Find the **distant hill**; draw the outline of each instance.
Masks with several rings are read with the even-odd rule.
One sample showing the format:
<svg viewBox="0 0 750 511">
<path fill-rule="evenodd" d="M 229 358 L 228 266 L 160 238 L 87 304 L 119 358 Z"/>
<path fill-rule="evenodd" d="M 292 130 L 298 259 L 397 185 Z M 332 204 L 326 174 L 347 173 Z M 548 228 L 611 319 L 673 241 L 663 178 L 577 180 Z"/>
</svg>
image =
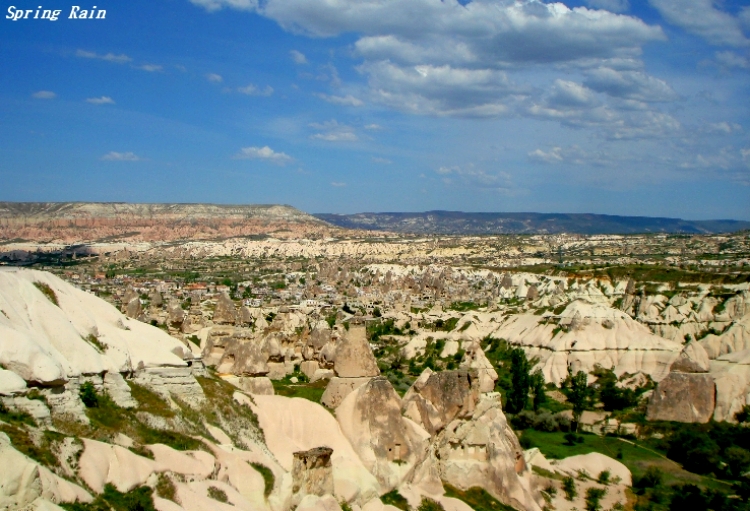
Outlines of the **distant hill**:
<svg viewBox="0 0 750 511">
<path fill-rule="evenodd" d="M 157 204 L 77 202 L 0 202 L 0 240 L 19 240 L 72 243 L 104 240 L 161 241 L 211 239 L 244 236 L 269 235 L 280 237 L 297 237 L 311 234 L 326 235 L 336 228 L 306 213 L 287 205 L 235 205 L 174 203 L 170 204 Z"/>
<path fill-rule="evenodd" d="M 342 228 L 375 230 L 406 233 L 460 235 L 477 234 L 554 234 L 559 233 L 594 234 L 682 233 L 691 234 L 703 234 L 733 232 L 750 228 L 750 222 L 731 220 L 692 221 L 672 218 L 622 216 L 591 214 L 498 213 L 472 213 L 445 211 L 430 211 L 418 213 L 362 213 L 346 215 L 332 214 L 318 214 L 313 216 Z"/>
</svg>

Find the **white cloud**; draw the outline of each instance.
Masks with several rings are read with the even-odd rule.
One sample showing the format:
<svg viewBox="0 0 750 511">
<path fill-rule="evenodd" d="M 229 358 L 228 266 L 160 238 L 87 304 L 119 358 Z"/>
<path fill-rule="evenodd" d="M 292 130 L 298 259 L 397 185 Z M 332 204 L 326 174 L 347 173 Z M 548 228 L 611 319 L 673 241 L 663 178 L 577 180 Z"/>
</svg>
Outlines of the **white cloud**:
<svg viewBox="0 0 750 511">
<path fill-rule="evenodd" d="M 435 171 L 438 175 L 445 176 L 442 181 L 447 184 L 452 184 L 455 178 L 459 182 L 464 185 L 478 188 L 493 189 L 508 192 L 512 186 L 511 177 L 508 173 L 502 171 L 494 173 L 487 172 L 482 169 L 476 168 L 474 164 L 468 164 L 463 166 L 453 166 L 449 167 L 445 166 L 440 167 Z"/>
<path fill-rule="evenodd" d="M 208 73 L 207 75 L 206 73 L 206 78 L 209 82 L 216 83 L 220 83 L 223 81 L 223 77 L 221 75 L 214 73 Z"/>
<path fill-rule="evenodd" d="M 253 96 L 269 96 L 273 94 L 274 90 L 272 87 L 268 86 L 261 90 L 255 85 L 251 83 L 244 87 L 238 87 L 237 91 L 243 94 Z"/>
<path fill-rule="evenodd" d="M 328 95 L 320 93 L 322 94 L 316 94 L 314 95 L 327 102 L 338 105 L 347 106 L 359 107 L 364 105 L 363 101 L 351 95 L 342 96 Z"/>
<path fill-rule="evenodd" d="M 356 134 L 352 132 L 344 131 L 339 131 L 337 132 L 319 133 L 311 136 L 312 140 L 313 139 L 335 142 L 344 141 L 349 142 L 359 140 Z"/>
<path fill-rule="evenodd" d="M 310 136 L 311 139 L 333 142 L 351 142 L 359 140 L 352 127 L 339 123 L 335 119 L 321 123 L 312 123 L 308 126 L 320 132 Z"/>
<path fill-rule="evenodd" d="M 369 130 L 376 131 L 374 130 L 379 130 L 383 129 L 382 126 L 381 126 L 377 124 L 373 123 L 365 126 L 364 125 L 364 129 Z"/>
<path fill-rule="evenodd" d="M 385 164 L 390 164 L 393 162 L 392 161 L 386 158 L 378 157 L 372 157 L 372 161 L 376 163 Z"/>
<path fill-rule="evenodd" d="M 111 97 L 105 96 L 101 96 L 103 97 L 95 98 L 87 98 L 86 101 L 90 103 L 98 105 L 109 104 L 115 104 L 115 102 Z"/>
<path fill-rule="evenodd" d="M 78 49 L 75 56 L 82 58 L 97 59 L 120 64 L 131 62 L 134 59 L 124 54 L 119 54 L 119 55 L 111 53 L 103 54 L 98 54 L 94 52 Z"/>
<path fill-rule="evenodd" d="M 137 69 L 143 70 L 149 72 L 159 72 L 163 71 L 163 67 L 162 65 L 150 64 L 142 64 L 144 65 L 136 66 Z"/>
<path fill-rule="evenodd" d="M 36 99 L 53 99 L 57 97 L 57 94 L 51 91 L 43 90 L 32 93 L 32 97 Z"/>
<path fill-rule="evenodd" d="M 242 148 L 240 152 L 235 158 L 238 159 L 258 159 L 268 161 L 279 165 L 283 165 L 293 161 L 293 158 L 282 152 L 277 152 L 271 149 L 269 146 L 259 147 L 251 146 L 253 147 L 248 147 Z"/>
<path fill-rule="evenodd" d="M 308 62 L 306 56 L 302 53 L 296 50 L 291 50 L 290 53 L 292 59 L 295 63 L 300 64 L 307 64 Z"/>
<path fill-rule="evenodd" d="M 750 46 L 750 40 L 744 36 L 740 27 L 740 20 L 725 12 L 718 10 L 714 6 L 717 2 L 710 0 L 649 0 L 650 4 L 657 9 L 667 21 L 703 38 L 711 44 L 739 47 L 745 47 Z"/>
<path fill-rule="evenodd" d="M 347 184 L 343 182 L 330 182 L 331 186 L 336 187 L 343 187 L 347 186 Z"/>
<path fill-rule="evenodd" d="M 750 59 L 731 51 L 721 51 L 715 53 L 716 59 L 721 66 L 728 68 L 750 69 Z"/>
<path fill-rule="evenodd" d="M 709 124 L 706 131 L 710 133 L 715 133 L 730 134 L 734 132 L 739 132 L 743 131 L 742 126 L 736 123 L 731 123 L 724 121 L 723 122 L 713 123 Z"/>
<path fill-rule="evenodd" d="M 604 66 L 587 72 L 587 79 L 583 82 L 587 87 L 598 92 L 605 93 L 610 96 L 646 102 L 658 102 L 673 101 L 679 98 L 673 89 L 664 81 L 639 71 L 618 71 Z"/>
<path fill-rule="evenodd" d="M 579 165 L 594 166 L 601 167 L 613 165 L 616 160 L 603 152 L 591 153 L 586 151 L 575 145 L 567 147 L 555 146 L 546 151 L 539 149 L 532 151 L 527 154 L 528 158 L 532 161 L 549 164 L 562 164 L 560 163 Z"/>
<path fill-rule="evenodd" d="M 258 4 L 257 0 L 190 0 L 191 3 L 203 7 L 210 12 L 213 12 L 221 9 L 225 7 L 229 7 L 234 9 L 252 11 L 258 8 Z"/>
<path fill-rule="evenodd" d="M 619 13 L 629 10 L 630 6 L 628 0 L 585 0 L 587 4 L 591 7 Z"/>
<path fill-rule="evenodd" d="M 139 161 L 142 159 L 132 152 L 120 152 L 112 151 L 102 156 L 101 160 L 108 161 Z"/>
</svg>

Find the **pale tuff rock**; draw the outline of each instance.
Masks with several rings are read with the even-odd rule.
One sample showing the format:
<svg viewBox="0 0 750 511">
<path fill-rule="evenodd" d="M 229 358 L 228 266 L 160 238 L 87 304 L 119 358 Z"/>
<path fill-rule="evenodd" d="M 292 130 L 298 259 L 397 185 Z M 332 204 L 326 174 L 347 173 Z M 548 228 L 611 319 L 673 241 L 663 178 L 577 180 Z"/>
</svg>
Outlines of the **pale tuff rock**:
<svg viewBox="0 0 750 511">
<path fill-rule="evenodd" d="M 226 293 L 221 293 L 217 299 L 216 306 L 212 319 L 215 324 L 228 324 L 233 325 L 238 322 L 238 315 L 235 309 L 235 306 L 233 302 Z"/>
<path fill-rule="evenodd" d="M 371 377 L 351 378 L 345 378 L 331 377 L 324 393 L 321 398 L 321 403 L 327 407 L 333 409 L 337 408 L 349 394 L 371 380 Z"/>
<path fill-rule="evenodd" d="M 518 508 L 531 511 L 540 509 L 534 499 L 530 483 L 531 471 L 527 468 L 519 442 L 506 420 L 501 408 L 500 396 L 496 393 L 489 393 L 481 396 L 472 414 L 463 420 L 453 420 L 435 438 L 435 450 L 442 480 L 458 488 L 465 490 L 475 486 L 481 487 L 503 502 Z"/>
<path fill-rule="evenodd" d="M 376 377 L 352 392 L 336 409 L 336 416 L 343 432 L 369 472 L 375 476 L 380 484 L 382 494 L 398 486 L 413 472 L 416 465 L 425 459 L 429 434 L 401 415 L 401 400 L 387 379 L 383 377 Z"/>
<path fill-rule="evenodd" d="M 269 343 L 250 335 L 245 330 L 237 330 L 232 327 L 224 327 L 220 328 L 212 328 L 203 350 L 203 359 L 206 366 L 215 367 L 219 373 L 246 376 L 263 376 L 268 374 L 270 370 L 268 365 L 269 353 Z"/>
<path fill-rule="evenodd" d="M 179 303 L 173 301 L 167 308 L 167 320 L 169 325 L 173 328 L 179 329 L 182 327 L 183 323 L 186 318 L 186 313 L 181 307 Z"/>
<path fill-rule="evenodd" d="M 673 372 L 661 381 L 653 393 L 648 403 L 647 416 L 648 420 L 667 420 L 683 422 L 693 422 L 704 423 L 709 421 L 714 413 L 715 401 L 715 387 L 714 378 L 708 374 L 696 374 Z"/>
<path fill-rule="evenodd" d="M 0 399 L 3 404 L 10 409 L 18 410 L 29 414 L 37 423 L 47 425 L 51 424 L 51 415 L 50 410 L 45 402 L 37 399 L 29 399 L 23 396 L 16 396 L 12 397 L 7 397 Z"/>
<path fill-rule="evenodd" d="M 257 395 L 274 395 L 275 393 L 271 380 L 267 377 L 249 377 L 228 375 L 230 376 L 222 376 L 223 379 L 240 389 L 250 394 Z"/>
<path fill-rule="evenodd" d="M 377 362 L 367 341 L 365 329 L 365 325 L 351 325 L 349 329 L 338 343 L 336 347 L 334 371 L 338 377 L 347 378 L 371 377 L 378 376 L 380 372 L 377 366 Z"/>
<path fill-rule="evenodd" d="M 27 388 L 26 382 L 14 372 L 3 369 L 0 368 L 0 396 L 9 396 L 20 393 L 25 392 Z"/>
<path fill-rule="evenodd" d="M 29 506 L 36 508 L 45 508 L 45 501 L 53 503 L 92 502 L 92 498 L 90 494 L 79 486 L 59 477 L 46 468 L 22 454 L 13 448 L 7 435 L 0 433 L 0 460 L 2 460 L 2 470 L 0 470 L 0 509 L 19 509 Z"/>
<path fill-rule="evenodd" d="M 710 368 L 710 363 L 708 355 L 700 343 L 692 341 L 684 347 L 679 356 L 671 366 L 671 371 L 690 373 L 707 373 Z"/>
<path fill-rule="evenodd" d="M 136 383 L 147 386 L 156 392 L 168 397 L 173 395 L 190 404 L 198 404 L 203 402 L 205 398 L 201 387 L 196 380 L 191 367 L 157 367 L 142 370 L 137 372 L 133 380 Z"/>
<path fill-rule="evenodd" d="M 430 435 L 434 435 L 455 419 L 468 418 L 474 411 L 479 395 L 479 383 L 476 372 L 469 372 L 464 370 L 456 371 L 429 372 L 427 368 L 420 377 L 405 394 L 402 403 L 402 408 L 404 415 L 423 427 Z"/>
<path fill-rule="evenodd" d="M 319 368 L 319 362 L 312 360 L 308 360 L 300 363 L 300 372 L 301 372 L 310 379 L 312 379 L 316 372 Z"/>
<path fill-rule="evenodd" d="M 465 354 L 460 366 L 463 369 L 475 370 L 479 378 L 479 392 L 493 392 L 498 375 L 490 361 L 486 357 L 479 342 L 468 342 L 464 344 Z"/>
<path fill-rule="evenodd" d="M 329 495 L 321 497 L 314 495 L 306 495 L 300 502 L 297 507 L 297 511 L 341 511 L 341 508 L 337 500 L 333 496 Z"/>
<path fill-rule="evenodd" d="M 183 344 L 159 329 L 127 318 L 106 302 L 77 288 L 46 272 L 8 268 L 1 268 L 0 273 L 0 308 L 5 313 L 0 315 L 0 365 L 18 375 L 26 381 L 45 386 L 61 386 L 71 378 L 108 372 L 131 372 L 148 367 L 171 366 L 175 367 L 186 366 L 184 356 L 190 356 Z M 36 287 L 35 282 L 49 287 L 60 306 L 55 304 Z M 101 352 L 97 343 L 105 348 Z M 95 338 L 96 342 L 86 340 Z"/>
<path fill-rule="evenodd" d="M 86 485 L 97 493 L 101 493 L 107 483 L 112 483 L 120 492 L 126 492 L 146 482 L 151 474 L 157 471 L 159 466 L 155 461 L 136 455 L 127 449 L 116 445 L 112 445 L 88 439 L 83 439 L 84 445 L 84 450 L 79 461 L 79 475 Z"/>
<path fill-rule="evenodd" d="M 125 313 L 129 318 L 138 319 L 143 315 L 143 311 L 140 299 L 137 295 L 128 301 L 125 306 Z"/>
<path fill-rule="evenodd" d="M 712 418 L 717 421 L 735 421 L 735 414 L 742 409 L 744 405 L 750 404 L 750 366 L 750 349 L 725 355 L 711 362 L 711 372 L 716 384 L 716 407 Z"/>
<path fill-rule="evenodd" d="M 583 471 L 591 477 L 595 478 L 603 471 L 609 471 L 611 478 L 619 478 L 621 483 L 625 486 L 632 486 L 632 478 L 630 470 L 622 463 L 606 455 L 597 452 L 593 452 L 588 454 L 572 456 L 550 463 L 554 471 L 577 477 L 580 471 Z"/>
<path fill-rule="evenodd" d="M 334 495 L 339 499 L 361 504 L 380 495 L 380 486 L 376 479 L 366 468 L 343 433 L 336 419 L 323 407 L 305 399 L 276 396 L 254 396 L 255 404 L 251 406 L 257 415 L 269 449 L 284 470 L 291 471 L 293 464 L 293 453 L 323 446 L 333 449 L 331 459 L 334 483 Z"/>
<path fill-rule="evenodd" d="M 331 461 L 332 449 L 327 447 L 318 447 L 305 451 L 298 451 L 293 453 L 293 464 L 292 469 L 293 491 L 296 500 L 306 495 L 322 496 L 334 493 L 334 482 Z"/>
<path fill-rule="evenodd" d="M 645 326 L 624 313 L 603 304 L 595 304 L 580 299 L 569 304 L 560 315 L 558 322 L 541 320 L 540 316 L 529 314 L 510 315 L 492 332 L 493 337 L 506 339 L 512 344 L 522 347 L 529 358 L 537 357 L 540 361 L 537 367 L 541 369 L 547 381 L 560 382 L 567 376 L 569 366 L 574 371 L 582 370 L 589 373 L 597 365 L 612 369 L 618 375 L 640 372 L 650 375 L 655 381 L 660 381 L 668 374 L 670 366 L 682 349 L 681 345 L 655 335 Z"/>
<path fill-rule="evenodd" d="M 705 338 L 700 340 L 700 343 L 705 349 L 710 359 L 715 359 L 726 354 L 750 349 L 750 313 L 741 320 L 735 323 L 720 335 L 709 334 Z"/>
</svg>

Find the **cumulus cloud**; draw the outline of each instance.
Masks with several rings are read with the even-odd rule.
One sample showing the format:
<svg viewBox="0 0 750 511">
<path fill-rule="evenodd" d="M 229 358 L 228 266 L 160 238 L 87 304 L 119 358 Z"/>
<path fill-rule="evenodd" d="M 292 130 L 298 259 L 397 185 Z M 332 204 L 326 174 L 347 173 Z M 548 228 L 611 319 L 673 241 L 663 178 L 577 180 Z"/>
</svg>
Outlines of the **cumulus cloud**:
<svg viewBox="0 0 750 511">
<path fill-rule="evenodd" d="M 598 92 L 605 93 L 610 96 L 646 102 L 661 102 L 677 100 L 678 96 L 670 86 L 664 81 L 639 71 L 618 71 L 604 66 L 587 73 L 587 78 L 583 83 L 589 88 Z"/>
<path fill-rule="evenodd" d="M 101 160 L 108 161 L 139 161 L 142 159 L 132 152 L 121 152 L 111 151 L 101 157 Z"/>
<path fill-rule="evenodd" d="M 306 56 L 302 53 L 296 50 L 291 50 L 290 53 L 292 59 L 295 63 L 300 64 L 307 64 L 308 62 Z"/>
<path fill-rule="evenodd" d="M 43 90 L 39 90 L 41 91 L 34 92 L 32 95 L 33 98 L 38 99 L 53 99 L 57 97 L 57 94 L 51 91 Z"/>
<path fill-rule="evenodd" d="M 628 0 L 585 0 L 587 4 L 591 7 L 599 9 L 603 9 L 608 11 L 620 13 L 629 10 L 630 6 Z"/>
<path fill-rule="evenodd" d="M 311 139 L 333 142 L 350 142 L 357 141 L 358 137 L 351 126 L 346 125 L 339 123 L 335 120 L 331 120 L 320 123 L 312 123 L 308 126 L 319 132 L 310 136 Z"/>
<path fill-rule="evenodd" d="M 331 186 L 336 187 L 343 187 L 347 186 L 347 184 L 343 182 L 331 182 Z"/>
<path fill-rule="evenodd" d="M 321 94 L 314 94 L 320 98 L 327 102 L 338 105 L 359 107 L 364 105 L 363 101 L 351 95 L 341 96 Z"/>
<path fill-rule="evenodd" d="M 277 152 L 273 150 L 268 146 L 260 147 L 251 146 L 249 147 L 242 148 L 239 154 L 234 158 L 239 159 L 258 159 L 281 165 L 283 165 L 293 161 L 293 158 L 282 152 Z"/>
<path fill-rule="evenodd" d="M 98 54 L 95 52 L 80 49 L 76 51 L 76 56 L 82 58 L 96 59 L 121 64 L 127 63 L 132 61 L 132 58 L 124 54 L 116 54 L 110 53 L 102 54 Z"/>
<path fill-rule="evenodd" d="M 381 126 L 377 124 L 374 123 L 364 126 L 364 129 L 374 131 L 383 129 L 382 126 Z"/>
<path fill-rule="evenodd" d="M 208 73 L 207 75 L 206 73 L 206 78 L 209 82 L 216 83 L 220 83 L 223 81 L 223 77 L 221 75 L 214 73 Z"/>
<path fill-rule="evenodd" d="M 102 96 L 100 97 L 88 98 L 85 100 L 89 103 L 97 105 L 110 104 L 115 104 L 115 101 L 110 97 L 106 96 Z"/>
<path fill-rule="evenodd" d="M 386 158 L 380 157 L 372 157 L 372 161 L 376 163 L 385 164 L 390 164 L 393 162 L 392 161 Z"/>
<path fill-rule="evenodd" d="M 740 27 L 740 19 L 716 8 L 713 0 L 649 0 L 650 4 L 657 9 L 664 18 L 669 22 L 703 38 L 711 44 L 738 47 L 745 47 L 750 46 L 750 40 L 744 36 Z"/>
<path fill-rule="evenodd" d="M 255 85 L 251 83 L 244 87 L 238 87 L 237 91 L 243 94 L 253 96 L 271 96 L 275 90 L 271 87 L 267 85 L 264 89 L 260 89 Z"/>
</svg>

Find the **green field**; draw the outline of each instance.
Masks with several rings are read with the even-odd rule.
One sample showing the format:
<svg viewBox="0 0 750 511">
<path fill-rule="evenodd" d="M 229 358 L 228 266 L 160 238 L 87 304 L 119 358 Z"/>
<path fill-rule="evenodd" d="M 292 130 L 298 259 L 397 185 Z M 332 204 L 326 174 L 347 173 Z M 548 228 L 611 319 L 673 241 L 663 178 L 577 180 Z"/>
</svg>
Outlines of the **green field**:
<svg viewBox="0 0 750 511">
<path fill-rule="evenodd" d="M 570 456 L 595 452 L 599 452 L 616 459 L 628 467 L 635 479 L 643 475 L 649 466 L 655 466 L 664 472 L 664 481 L 666 485 L 691 483 L 706 488 L 726 491 L 731 488 L 731 484 L 708 477 L 701 476 L 684 470 L 679 464 L 666 458 L 665 455 L 652 447 L 640 443 L 614 437 L 583 434 L 584 442 L 569 446 L 564 439 L 564 433 L 558 432 L 549 433 L 531 430 L 524 430 L 522 437 L 533 447 L 538 447 L 547 459 L 560 459 Z M 620 452 L 622 459 L 617 459 Z"/>
</svg>

